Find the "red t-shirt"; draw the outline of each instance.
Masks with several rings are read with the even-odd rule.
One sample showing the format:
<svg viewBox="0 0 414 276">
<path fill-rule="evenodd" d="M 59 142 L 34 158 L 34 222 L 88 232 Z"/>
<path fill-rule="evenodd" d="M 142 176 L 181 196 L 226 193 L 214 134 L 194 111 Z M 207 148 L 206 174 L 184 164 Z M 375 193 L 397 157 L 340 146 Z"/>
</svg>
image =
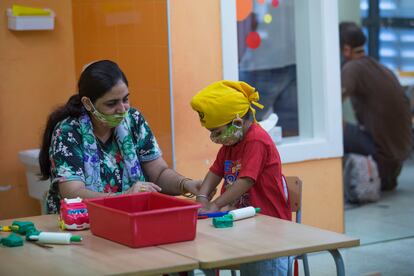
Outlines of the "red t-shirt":
<svg viewBox="0 0 414 276">
<path fill-rule="evenodd" d="M 280 156 L 273 141 L 265 130 L 257 124 L 253 123 L 241 141 L 235 145 L 231 146 L 222 146 L 219 151 L 215 161 L 209 170 L 213 173 L 224 178 L 224 184 L 221 193 L 225 192 L 226 188 L 233 184 L 239 177 L 250 177 L 255 183 L 236 203 L 235 207 L 240 208 L 248 206 L 260 207 L 263 214 L 287 220 L 291 220 L 291 211 L 289 202 L 285 196 L 287 190 L 283 183 L 282 177 Z"/>
</svg>

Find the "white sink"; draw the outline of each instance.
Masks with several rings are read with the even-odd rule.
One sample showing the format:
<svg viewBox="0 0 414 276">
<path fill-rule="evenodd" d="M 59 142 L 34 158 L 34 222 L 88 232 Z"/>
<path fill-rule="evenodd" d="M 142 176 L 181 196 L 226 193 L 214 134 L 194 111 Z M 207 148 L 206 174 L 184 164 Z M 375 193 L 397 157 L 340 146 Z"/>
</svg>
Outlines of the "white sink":
<svg viewBox="0 0 414 276">
<path fill-rule="evenodd" d="M 27 150 L 19 152 L 19 157 L 21 161 L 24 165 L 26 170 L 26 176 L 28 188 L 28 192 L 30 196 L 43 202 L 47 191 L 49 190 L 50 180 L 40 181 L 40 168 L 38 162 L 38 157 L 40 150 L 38 149 L 30 149 L 32 150 Z"/>
</svg>

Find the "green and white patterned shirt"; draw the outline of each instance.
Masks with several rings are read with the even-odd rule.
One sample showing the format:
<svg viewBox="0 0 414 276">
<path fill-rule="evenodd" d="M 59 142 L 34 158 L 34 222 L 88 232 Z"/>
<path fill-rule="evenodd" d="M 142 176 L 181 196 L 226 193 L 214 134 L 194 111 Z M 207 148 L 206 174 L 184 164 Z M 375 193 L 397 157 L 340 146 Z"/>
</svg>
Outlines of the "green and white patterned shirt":
<svg viewBox="0 0 414 276">
<path fill-rule="evenodd" d="M 153 134 L 144 118 L 139 111 L 130 108 L 126 119 L 128 132 L 127 138 L 120 142 L 115 139 L 115 131 L 108 141 L 103 143 L 96 137 L 93 134 L 92 124 L 84 123 L 85 119 L 90 121 L 88 115 L 84 114 L 78 118 L 68 117 L 57 124 L 54 130 L 49 151 L 49 155 L 51 162 L 51 180 L 52 184 L 50 188 L 47 200 L 47 207 L 48 213 L 57 213 L 59 210 L 59 203 L 61 198 L 58 189 L 58 183 L 70 181 L 80 181 L 84 182 L 87 189 L 99 192 L 120 192 L 130 187 L 138 179 L 125 179 L 123 175 L 125 167 L 124 156 L 136 156 L 138 164 L 131 168 L 134 174 L 139 176 L 138 181 L 145 181 L 145 175 L 139 163 L 155 160 L 161 156 L 161 151 Z M 90 156 L 86 152 L 90 145 L 95 146 L 96 150 L 96 154 Z M 95 172 L 95 175 L 99 169 L 99 176 L 94 177 L 100 178 L 97 185 L 96 181 L 88 181 Z M 92 172 L 87 169 L 93 167 Z"/>
</svg>

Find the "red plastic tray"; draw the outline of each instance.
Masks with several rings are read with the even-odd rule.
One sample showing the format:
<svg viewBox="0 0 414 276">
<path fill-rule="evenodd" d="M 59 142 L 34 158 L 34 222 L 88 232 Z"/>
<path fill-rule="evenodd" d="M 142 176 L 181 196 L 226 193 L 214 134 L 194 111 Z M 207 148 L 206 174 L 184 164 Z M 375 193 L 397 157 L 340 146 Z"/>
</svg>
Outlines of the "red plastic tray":
<svg viewBox="0 0 414 276">
<path fill-rule="evenodd" d="M 135 248 L 191 240 L 195 239 L 197 219 L 197 211 L 201 204 L 190 201 L 154 192 L 141 193 L 89 199 L 85 199 L 89 214 L 90 226 L 91 232 L 95 235 Z"/>
</svg>

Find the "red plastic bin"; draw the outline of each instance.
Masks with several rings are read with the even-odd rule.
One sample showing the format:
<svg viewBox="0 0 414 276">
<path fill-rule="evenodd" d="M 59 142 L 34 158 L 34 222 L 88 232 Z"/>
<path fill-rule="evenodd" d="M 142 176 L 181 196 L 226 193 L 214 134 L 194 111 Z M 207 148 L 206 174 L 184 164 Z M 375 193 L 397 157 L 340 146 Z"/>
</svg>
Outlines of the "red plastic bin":
<svg viewBox="0 0 414 276">
<path fill-rule="evenodd" d="M 192 201 L 182 199 L 154 192 L 145 192 L 134 194 L 88 199 L 84 199 L 88 209 L 91 232 L 95 235 L 135 248 L 191 240 L 195 239 L 197 219 L 197 212 L 201 205 Z"/>
</svg>

